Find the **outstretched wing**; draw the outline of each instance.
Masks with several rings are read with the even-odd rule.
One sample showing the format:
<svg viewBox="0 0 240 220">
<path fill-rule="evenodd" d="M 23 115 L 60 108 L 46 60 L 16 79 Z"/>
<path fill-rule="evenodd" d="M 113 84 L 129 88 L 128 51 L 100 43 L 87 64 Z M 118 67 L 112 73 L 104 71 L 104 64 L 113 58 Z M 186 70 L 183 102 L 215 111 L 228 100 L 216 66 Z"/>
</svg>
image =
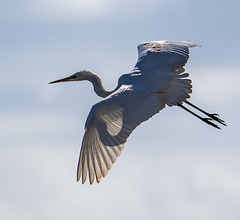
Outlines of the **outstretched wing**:
<svg viewBox="0 0 240 220">
<path fill-rule="evenodd" d="M 92 184 L 95 177 L 98 183 L 101 178 L 105 176 L 124 148 L 124 144 L 131 133 L 139 124 L 148 119 L 165 107 L 166 100 L 164 94 L 157 94 L 150 91 L 144 91 L 137 88 L 137 86 L 128 86 L 124 85 L 111 95 L 106 98 L 92 107 L 86 122 L 86 131 L 83 140 L 79 159 L 77 177 L 78 181 L 82 176 L 82 182 L 83 184 L 86 180 L 88 173 L 89 175 L 90 184 Z"/>
<path fill-rule="evenodd" d="M 186 79 L 189 75 L 183 72 L 186 70 L 183 68 L 187 61 L 189 57 L 189 47 L 194 47 L 198 45 L 196 44 L 185 41 L 180 42 L 160 41 L 153 41 L 149 42 L 142 43 L 138 45 L 138 54 L 139 52 L 138 60 L 131 74 L 141 74 L 145 78 L 144 83 L 155 91 L 160 91 L 166 93 L 167 97 L 167 105 L 172 106 L 182 102 L 186 100 L 191 92 L 191 79 Z"/>
<path fill-rule="evenodd" d="M 138 59 L 137 63 L 135 67 L 136 68 L 140 69 L 142 74 L 150 74 L 156 70 L 161 73 L 168 72 L 174 72 L 181 69 L 186 63 L 189 57 L 189 47 L 197 46 L 197 44 L 185 41 L 180 42 L 162 41 L 154 41 L 142 43 L 138 45 Z"/>
</svg>

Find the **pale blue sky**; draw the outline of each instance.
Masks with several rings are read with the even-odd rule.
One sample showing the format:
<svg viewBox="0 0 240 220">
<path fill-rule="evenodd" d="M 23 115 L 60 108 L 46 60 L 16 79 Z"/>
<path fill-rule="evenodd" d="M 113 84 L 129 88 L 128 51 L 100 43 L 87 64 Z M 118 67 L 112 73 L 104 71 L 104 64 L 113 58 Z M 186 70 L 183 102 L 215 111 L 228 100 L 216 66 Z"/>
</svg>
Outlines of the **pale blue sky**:
<svg viewBox="0 0 240 220">
<path fill-rule="evenodd" d="M 0 77 L 0 99 L 2 104 L 0 110 L 0 217 L 6 220 L 19 219 L 87 219 L 91 220 L 100 219 L 156 219 L 211 220 L 240 219 L 240 163 L 239 110 L 240 106 L 239 75 L 240 2 L 238 0 L 202 1 L 151 0 L 147 1 L 127 0 L 119 1 L 107 0 L 69 1 L 43 0 L 33 1 L 24 0 L 20 1 L 1 1 L 0 16 Z M 101 76 L 107 89 L 114 89 L 119 76 L 131 70 L 137 59 L 136 45 L 144 40 L 190 40 L 203 46 L 191 49 L 191 55 L 186 70 L 193 81 L 193 92 L 191 101 L 209 111 L 219 113 L 229 126 L 219 130 L 208 126 L 177 107 L 167 108 L 137 128 L 130 137 L 122 154 L 109 173 L 99 184 L 85 185 L 76 182 L 76 169 L 85 120 L 92 105 L 101 99 L 94 94 L 91 83 L 82 82 L 48 85 L 50 81 L 66 76 L 83 69 L 89 69 Z"/>
</svg>

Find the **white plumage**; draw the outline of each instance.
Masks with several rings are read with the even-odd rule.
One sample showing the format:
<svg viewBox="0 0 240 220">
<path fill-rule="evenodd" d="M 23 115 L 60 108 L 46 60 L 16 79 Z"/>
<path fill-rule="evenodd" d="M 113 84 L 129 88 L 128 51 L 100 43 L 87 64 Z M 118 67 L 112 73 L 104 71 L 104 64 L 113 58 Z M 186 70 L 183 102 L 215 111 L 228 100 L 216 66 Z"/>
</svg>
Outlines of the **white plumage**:
<svg viewBox="0 0 240 220">
<path fill-rule="evenodd" d="M 103 176 L 104 178 L 120 154 L 128 137 L 137 126 L 151 117 L 165 107 L 165 105 L 172 106 L 178 105 L 186 110 L 182 105 L 183 102 L 190 103 L 186 100 L 190 97 L 191 89 L 191 80 L 186 77 L 190 76 L 185 71 L 183 67 L 186 63 L 189 57 L 189 47 L 197 46 L 196 44 L 184 41 L 180 42 L 156 41 L 142 43 L 138 45 L 138 59 L 136 65 L 130 73 L 122 75 L 118 81 L 118 85 L 114 91 L 109 92 L 104 89 L 102 85 L 101 80 L 97 75 L 87 70 L 78 72 L 69 77 L 52 82 L 53 83 L 67 81 L 88 80 L 93 83 L 95 92 L 104 99 L 93 106 L 86 121 L 85 132 L 81 148 L 77 172 L 77 180 L 82 179 L 82 183 L 85 183 L 88 174 L 91 185 L 96 177 L 98 183 Z M 190 112 L 202 120 L 215 127 L 220 128 L 211 122 L 209 118 L 202 118 L 194 113 Z M 217 118 L 215 114 L 211 114 L 204 112 L 211 118 L 225 125 L 221 119 Z"/>
</svg>

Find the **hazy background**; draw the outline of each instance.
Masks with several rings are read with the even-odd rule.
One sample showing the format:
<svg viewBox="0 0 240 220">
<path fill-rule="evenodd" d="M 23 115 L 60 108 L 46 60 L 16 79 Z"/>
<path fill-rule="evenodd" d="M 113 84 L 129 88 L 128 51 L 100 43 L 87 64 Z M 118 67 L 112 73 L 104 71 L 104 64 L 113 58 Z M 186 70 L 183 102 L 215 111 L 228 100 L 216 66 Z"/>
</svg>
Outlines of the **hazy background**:
<svg viewBox="0 0 240 220">
<path fill-rule="evenodd" d="M 150 0 L 146 1 L 128 0 L 88 0 L 84 1 L 68 0 L 13 0 L 1 1 L 0 14 L 0 179 L 0 217 L 5 220 L 56 219 L 101 219 L 110 220 L 154 219 L 211 220 L 240 219 L 240 154 L 239 115 L 240 103 L 239 74 L 240 0 L 204 0 L 200 1 L 186 0 Z M 211 112 L 217 112 L 227 122 L 228 126 L 218 130 L 203 123 L 178 107 L 166 108 L 157 115 L 137 128 L 130 137 L 122 154 L 109 173 L 99 184 L 85 185 L 76 182 L 76 167 L 84 130 L 85 120 L 92 105 L 101 99 L 94 94 L 91 83 L 83 82 L 48 85 L 48 82 L 64 77 L 83 69 L 90 69 L 100 75 L 107 89 L 114 89 L 119 76 L 131 70 L 137 59 L 136 45 L 142 41 L 165 40 L 190 40 L 203 46 L 191 49 L 191 56 L 186 68 L 193 82 L 192 102 Z"/>
</svg>

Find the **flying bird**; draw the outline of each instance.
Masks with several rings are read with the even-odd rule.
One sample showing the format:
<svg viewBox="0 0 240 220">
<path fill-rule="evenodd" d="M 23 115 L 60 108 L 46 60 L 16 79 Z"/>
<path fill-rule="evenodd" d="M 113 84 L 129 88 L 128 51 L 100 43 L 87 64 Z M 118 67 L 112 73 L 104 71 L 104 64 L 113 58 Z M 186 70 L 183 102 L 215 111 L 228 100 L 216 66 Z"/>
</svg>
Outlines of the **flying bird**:
<svg viewBox="0 0 240 220">
<path fill-rule="evenodd" d="M 138 125 L 152 117 L 166 106 L 178 106 L 195 116 L 204 122 L 216 128 L 221 129 L 214 121 L 226 126 L 224 121 L 218 117 L 218 113 L 211 114 L 203 110 L 187 101 L 192 91 L 191 80 L 188 78 L 189 74 L 185 72 L 184 67 L 189 57 L 189 48 L 194 47 L 199 45 L 186 41 L 177 42 L 165 41 L 152 41 L 138 44 L 138 60 L 132 71 L 123 75 L 119 78 L 117 87 L 112 91 L 105 90 L 99 77 L 94 73 L 88 70 L 84 70 L 62 79 L 51 82 L 49 84 L 61 82 L 89 80 L 91 82 L 97 95 L 103 98 L 100 102 L 96 103 L 92 108 L 87 118 L 85 126 L 85 132 L 80 153 L 77 171 L 77 182 L 81 177 L 83 185 L 88 177 L 91 185 L 95 178 L 98 183 L 101 178 L 106 176 L 119 155 L 124 148 L 124 144 L 129 136 Z M 184 104 L 188 104 L 209 117 L 202 117 L 182 105 Z"/>
</svg>

